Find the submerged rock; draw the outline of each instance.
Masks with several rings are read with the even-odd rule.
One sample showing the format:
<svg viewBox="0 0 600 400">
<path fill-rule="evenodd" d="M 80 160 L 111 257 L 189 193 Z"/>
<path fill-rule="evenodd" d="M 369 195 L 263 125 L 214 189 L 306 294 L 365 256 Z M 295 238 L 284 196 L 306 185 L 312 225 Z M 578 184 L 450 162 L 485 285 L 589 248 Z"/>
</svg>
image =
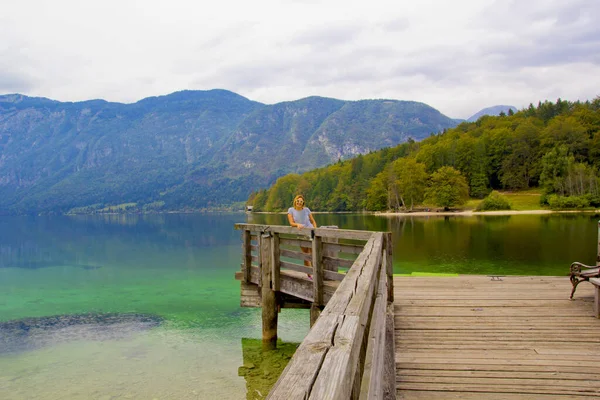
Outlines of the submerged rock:
<svg viewBox="0 0 600 400">
<path fill-rule="evenodd" d="M 136 333 L 150 329 L 157 326 L 162 322 L 162 318 L 157 315 L 129 313 L 121 314 L 112 313 L 108 314 L 92 314 L 66 315 L 30 318 L 0 322 L 0 354 L 22 352 L 60 343 L 78 340 L 95 340 L 100 341 L 126 338 Z"/>
</svg>

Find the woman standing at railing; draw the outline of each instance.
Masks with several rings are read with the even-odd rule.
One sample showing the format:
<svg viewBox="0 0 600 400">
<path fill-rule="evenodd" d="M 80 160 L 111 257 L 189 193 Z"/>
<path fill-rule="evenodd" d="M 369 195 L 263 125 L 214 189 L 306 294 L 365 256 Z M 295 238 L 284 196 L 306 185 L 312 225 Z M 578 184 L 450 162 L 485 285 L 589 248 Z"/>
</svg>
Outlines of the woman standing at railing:
<svg viewBox="0 0 600 400">
<path fill-rule="evenodd" d="M 288 208 L 288 220 L 291 226 L 299 229 L 306 228 L 317 228 L 317 224 L 309 208 L 305 206 L 305 200 L 303 195 L 297 195 L 293 201 L 293 207 Z M 301 247 L 301 251 L 306 254 L 311 254 L 313 250 L 309 247 Z M 304 264 L 306 266 L 312 266 L 311 262 L 305 259 Z M 312 275 L 308 274 L 308 277 L 312 279 Z"/>
</svg>

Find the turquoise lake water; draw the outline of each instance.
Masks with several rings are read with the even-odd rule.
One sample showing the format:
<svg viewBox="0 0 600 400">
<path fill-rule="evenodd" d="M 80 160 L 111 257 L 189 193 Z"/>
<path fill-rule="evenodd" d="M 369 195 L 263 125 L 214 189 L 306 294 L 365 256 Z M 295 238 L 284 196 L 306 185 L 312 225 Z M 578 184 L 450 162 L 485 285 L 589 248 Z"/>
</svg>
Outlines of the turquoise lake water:
<svg viewBox="0 0 600 400">
<path fill-rule="evenodd" d="M 235 222 L 286 224 L 286 215 L 209 214 L 171 214 L 167 215 L 62 216 L 44 217 L 0 217 L 0 399 L 245 399 L 263 398 L 265 389 L 255 382 L 269 381 L 270 366 L 279 371 L 308 330 L 308 313 L 304 310 L 283 310 L 279 318 L 279 333 L 284 351 L 264 358 L 257 349 L 261 333 L 260 310 L 239 308 L 239 283 L 233 277 L 241 262 L 240 233 L 232 228 Z M 571 261 L 595 262 L 598 214 L 529 215 L 473 217 L 397 217 L 315 214 L 319 225 L 336 225 L 341 228 L 392 231 L 394 240 L 394 269 L 397 274 L 424 273 L 459 273 L 501 275 L 566 275 Z"/>
</svg>

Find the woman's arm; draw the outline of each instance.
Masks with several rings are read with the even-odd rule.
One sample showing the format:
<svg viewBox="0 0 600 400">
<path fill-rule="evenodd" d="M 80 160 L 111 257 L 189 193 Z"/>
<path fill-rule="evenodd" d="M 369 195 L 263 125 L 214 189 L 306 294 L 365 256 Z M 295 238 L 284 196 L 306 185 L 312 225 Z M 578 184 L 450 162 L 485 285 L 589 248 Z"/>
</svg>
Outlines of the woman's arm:
<svg viewBox="0 0 600 400">
<path fill-rule="evenodd" d="M 317 228 L 317 224 L 311 212 L 309 215 L 309 218 L 314 228 Z"/>
</svg>

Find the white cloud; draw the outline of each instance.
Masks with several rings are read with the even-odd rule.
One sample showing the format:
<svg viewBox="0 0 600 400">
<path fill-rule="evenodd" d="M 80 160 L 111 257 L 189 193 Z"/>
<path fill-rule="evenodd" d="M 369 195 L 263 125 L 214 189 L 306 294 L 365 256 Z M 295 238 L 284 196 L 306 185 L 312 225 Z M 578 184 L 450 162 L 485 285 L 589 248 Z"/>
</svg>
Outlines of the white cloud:
<svg viewBox="0 0 600 400">
<path fill-rule="evenodd" d="M 600 31 L 595 23 L 600 17 L 600 3 L 594 0 L 466 1 L 344 0 L 275 0 L 200 2 L 182 0 L 160 1 L 107 0 L 97 3 L 68 0 L 0 0 L 0 93 L 16 92 L 67 101 L 103 98 L 110 101 L 133 102 L 145 97 L 166 94 L 178 90 L 224 88 L 261 102 L 272 103 L 316 95 L 351 100 L 366 98 L 387 98 L 422 101 L 453 117 L 467 118 L 482 108 L 497 104 L 509 104 L 520 107 L 546 99 L 592 99 L 600 94 Z"/>
</svg>

